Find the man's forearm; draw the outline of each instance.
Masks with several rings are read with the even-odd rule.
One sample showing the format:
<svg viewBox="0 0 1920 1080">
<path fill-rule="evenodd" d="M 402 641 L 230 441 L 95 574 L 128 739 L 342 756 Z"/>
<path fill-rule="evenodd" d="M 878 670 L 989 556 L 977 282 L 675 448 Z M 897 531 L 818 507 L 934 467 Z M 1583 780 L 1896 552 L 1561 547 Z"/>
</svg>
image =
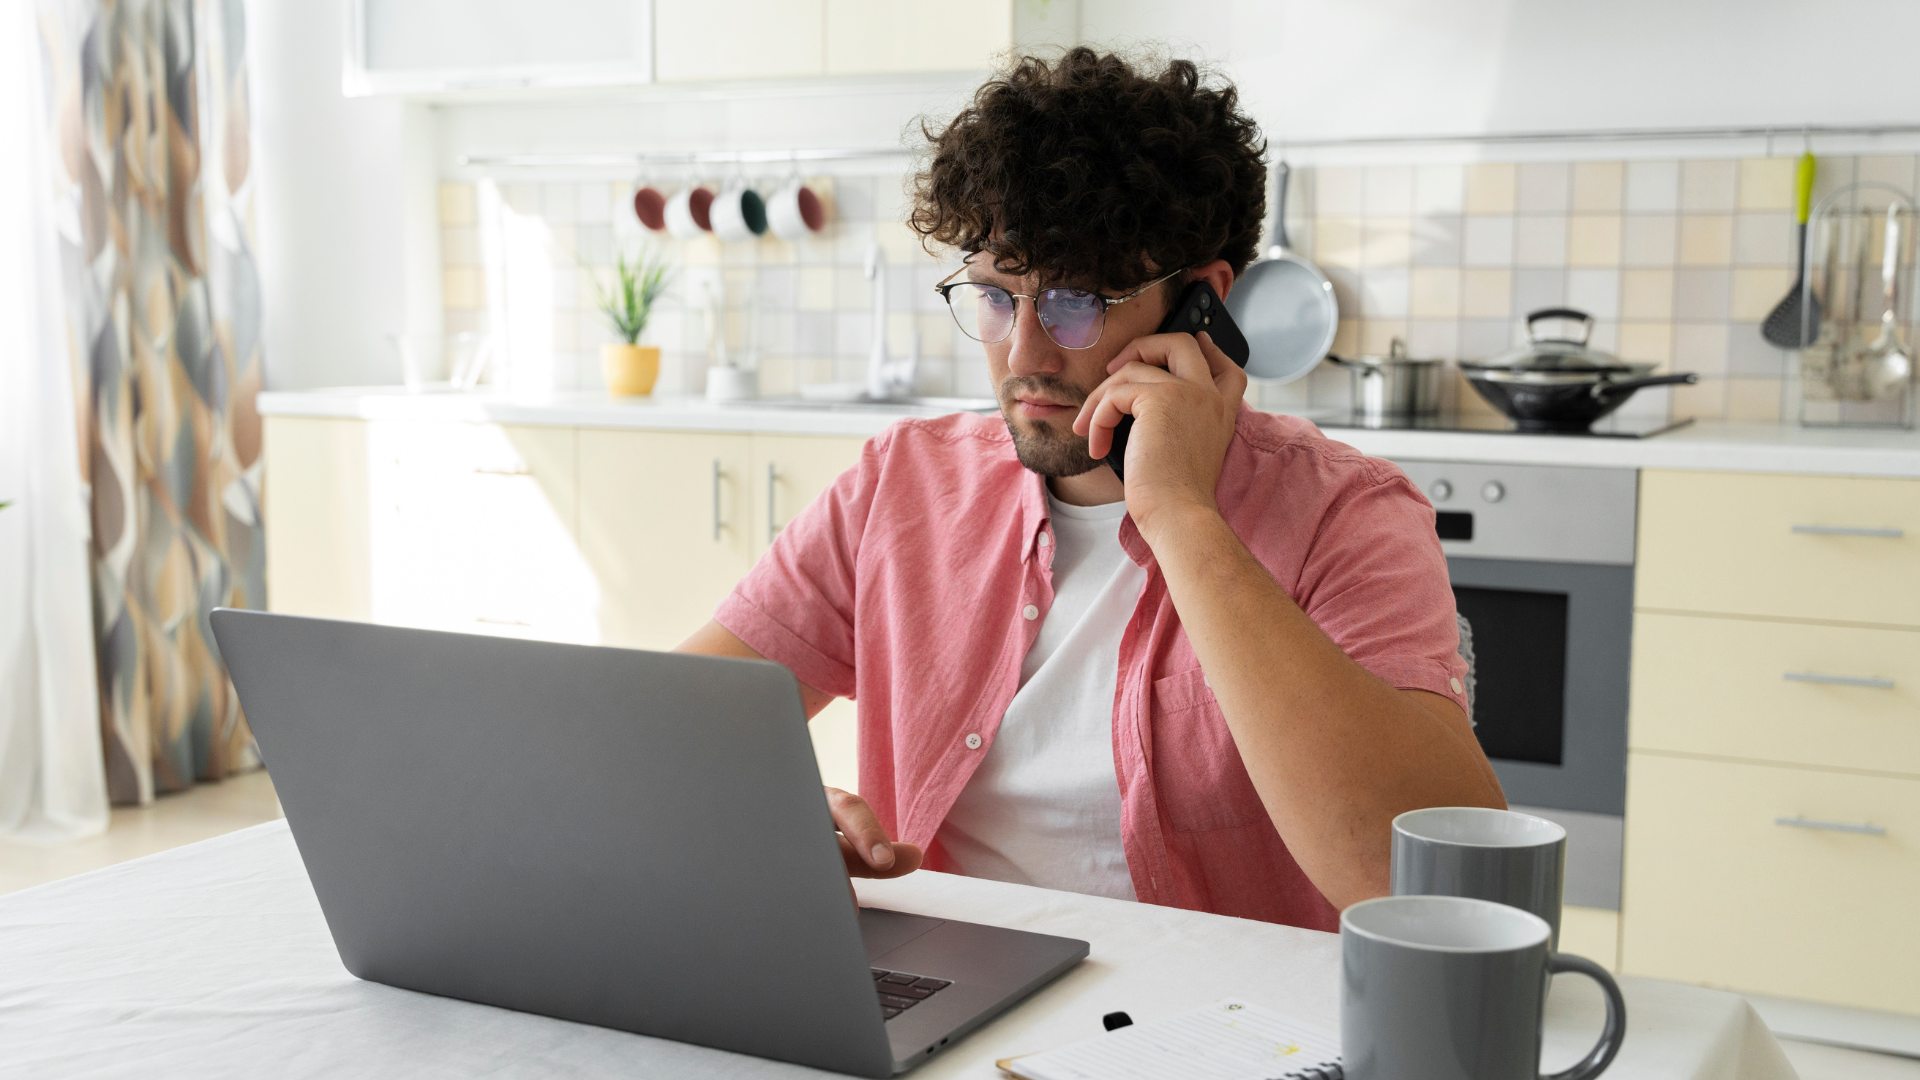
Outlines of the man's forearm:
<svg viewBox="0 0 1920 1080">
<path fill-rule="evenodd" d="M 1432 694 L 1431 707 L 1380 680 L 1349 658 L 1286 594 L 1216 512 L 1195 509 L 1176 521 L 1158 522 L 1151 544 L 1177 611 L 1265 808 L 1300 865 L 1331 902 L 1341 907 L 1388 890 L 1391 819 L 1404 810 L 1437 805 L 1505 806 L 1496 780 L 1456 705 Z"/>
</svg>

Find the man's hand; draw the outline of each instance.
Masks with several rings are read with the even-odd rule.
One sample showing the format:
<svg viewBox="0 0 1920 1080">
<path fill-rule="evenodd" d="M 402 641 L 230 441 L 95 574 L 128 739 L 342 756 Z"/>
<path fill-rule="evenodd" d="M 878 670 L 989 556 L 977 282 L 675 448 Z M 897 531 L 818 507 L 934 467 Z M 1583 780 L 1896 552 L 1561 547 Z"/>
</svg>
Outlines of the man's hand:
<svg viewBox="0 0 1920 1080">
<path fill-rule="evenodd" d="M 1112 447 L 1112 432 L 1125 414 L 1135 417 L 1124 464 L 1126 503 L 1137 527 L 1150 545 L 1154 545 L 1156 524 L 1179 518 L 1186 509 L 1217 513 L 1215 490 L 1247 384 L 1246 374 L 1205 334 L 1165 333 L 1136 338 L 1108 364 L 1109 377 L 1088 396 L 1074 422 L 1074 432 L 1089 438 L 1089 455 L 1102 459 Z"/>
<path fill-rule="evenodd" d="M 903 876 L 919 868 L 923 860 L 923 852 L 916 845 L 891 842 L 868 803 L 858 795 L 827 786 L 826 793 L 832 818 L 838 829 L 838 840 L 848 875 L 853 877 L 888 878 Z"/>
</svg>

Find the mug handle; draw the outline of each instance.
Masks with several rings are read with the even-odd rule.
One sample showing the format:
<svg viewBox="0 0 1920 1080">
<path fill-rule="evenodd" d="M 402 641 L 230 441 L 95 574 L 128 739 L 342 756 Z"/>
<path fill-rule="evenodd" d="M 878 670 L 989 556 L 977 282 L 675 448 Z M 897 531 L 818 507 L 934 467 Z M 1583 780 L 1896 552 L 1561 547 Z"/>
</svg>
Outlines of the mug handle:
<svg viewBox="0 0 1920 1080">
<path fill-rule="evenodd" d="M 1599 1040 L 1588 1055 L 1569 1069 L 1542 1078 L 1542 1080 L 1588 1080 L 1601 1074 L 1611 1063 L 1623 1043 L 1626 1026 L 1626 1011 L 1623 997 L 1615 981 L 1605 969 L 1587 958 L 1567 953 L 1552 953 L 1548 958 L 1549 974 L 1569 972 L 1585 975 L 1598 983 L 1606 996 L 1606 1020 Z"/>
</svg>

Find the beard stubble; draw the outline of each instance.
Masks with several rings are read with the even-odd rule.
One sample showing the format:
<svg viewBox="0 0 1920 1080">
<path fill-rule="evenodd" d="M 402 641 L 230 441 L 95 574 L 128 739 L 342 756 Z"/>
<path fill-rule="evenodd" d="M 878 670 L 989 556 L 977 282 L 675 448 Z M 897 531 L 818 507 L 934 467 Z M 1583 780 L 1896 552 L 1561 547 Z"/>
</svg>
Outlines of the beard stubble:
<svg viewBox="0 0 1920 1080">
<path fill-rule="evenodd" d="M 1064 434 L 1047 423 L 1016 421 L 1014 410 L 1018 408 L 1017 393 L 1022 390 L 1070 400 L 1076 405 L 1085 402 L 1088 392 L 1062 380 L 1049 376 L 1014 376 L 1004 381 L 1000 388 L 999 399 L 1002 413 L 1018 457 L 1024 467 L 1042 477 L 1063 478 L 1081 475 L 1103 465 L 1103 461 L 1089 456 L 1087 439 L 1068 430 Z"/>
</svg>

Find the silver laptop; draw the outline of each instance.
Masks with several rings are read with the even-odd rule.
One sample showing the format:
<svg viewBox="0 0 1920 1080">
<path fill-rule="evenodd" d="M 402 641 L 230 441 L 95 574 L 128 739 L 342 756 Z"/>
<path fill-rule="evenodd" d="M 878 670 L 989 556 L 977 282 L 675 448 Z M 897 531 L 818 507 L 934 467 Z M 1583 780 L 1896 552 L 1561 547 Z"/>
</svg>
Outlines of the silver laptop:
<svg viewBox="0 0 1920 1080">
<path fill-rule="evenodd" d="M 394 986 L 876 1078 L 903 1073 L 1071 968 L 1088 954 L 1087 942 L 871 908 L 854 909 L 793 676 L 778 664 L 454 634 L 221 609 L 211 622 L 344 965 L 356 976 Z"/>
</svg>

